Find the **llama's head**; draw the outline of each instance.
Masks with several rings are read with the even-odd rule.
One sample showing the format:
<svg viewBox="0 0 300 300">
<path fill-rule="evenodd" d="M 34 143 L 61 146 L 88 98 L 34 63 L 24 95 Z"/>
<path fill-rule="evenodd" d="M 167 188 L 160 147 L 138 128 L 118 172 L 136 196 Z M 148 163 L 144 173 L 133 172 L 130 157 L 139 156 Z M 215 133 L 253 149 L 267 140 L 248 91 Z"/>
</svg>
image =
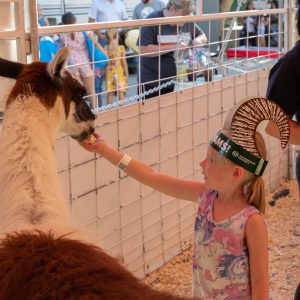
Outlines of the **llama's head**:
<svg viewBox="0 0 300 300">
<path fill-rule="evenodd" d="M 93 133 L 94 130 L 93 123 L 95 116 L 90 109 L 83 97 L 87 94 L 85 87 L 67 71 L 64 67 L 70 52 L 69 48 L 63 48 L 55 57 L 49 65 L 49 69 L 48 70 L 53 83 L 57 86 L 61 93 L 63 103 L 65 112 L 65 119 L 62 130 L 70 134 L 74 139 L 83 140 Z"/>
<path fill-rule="evenodd" d="M 74 139 L 83 140 L 93 133 L 95 116 L 83 98 L 87 93 L 85 88 L 78 80 L 77 81 L 65 67 L 70 51 L 68 48 L 62 48 L 50 63 L 36 62 L 26 65 L 10 62 L 3 60 L 0 61 L 0 69 L 5 61 L 7 67 L 6 72 L 0 72 L 1 76 L 11 77 L 16 79 L 16 83 L 7 101 L 7 106 L 17 99 L 25 99 L 32 95 L 37 97 L 45 107 L 49 111 L 58 107 L 62 107 L 56 111 L 59 116 L 60 130 L 70 134 Z M 12 71 L 8 71 L 10 67 Z"/>
</svg>

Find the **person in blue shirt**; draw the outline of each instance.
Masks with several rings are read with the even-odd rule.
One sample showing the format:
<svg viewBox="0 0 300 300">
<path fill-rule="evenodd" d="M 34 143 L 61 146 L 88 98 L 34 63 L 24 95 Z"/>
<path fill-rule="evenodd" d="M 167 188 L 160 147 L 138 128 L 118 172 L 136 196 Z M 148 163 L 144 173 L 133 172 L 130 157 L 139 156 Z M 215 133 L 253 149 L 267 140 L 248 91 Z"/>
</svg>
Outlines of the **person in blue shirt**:
<svg viewBox="0 0 300 300">
<path fill-rule="evenodd" d="M 43 36 L 39 36 L 39 41 L 40 57 L 40 61 L 45 62 L 50 62 L 57 53 L 58 51 L 58 47 L 56 42 L 54 41 L 53 36 L 49 35 L 41 35 Z M 48 19 L 44 17 L 43 13 L 43 9 L 41 5 L 37 3 L 37 6 L 38 26 L 48 26 L 50 25 Z"/>
<path fill-rule="evenodd" d="M 202 30 L 194 23 L 188 23 L 178 26 L 175 24 L 158 26 L 158 25 L 142 27 L 137 45 L 139 45 L 141 55 L 140 64 L 140 69 L 138 72 L 140 86 L 138 91 L 141 96 L 142 100 L 158 96 L 160 94 L 164 94 L 172 92 L 175 86 L 173 81 L 177 73 L 174 54 L 174 50 L 187 49 L 188 45 L 198 46 L 206 44 L 207 40 L 206 36 Z M 193 14 L 194 10 L 194 5 L 193 0 L 169 0 L 166 8 L 162 10 L 151 13 L 147 18 L 156 18 L 185 16 Z"/>
<path fill-rule="evenodd" d="M 40 4 L 37 4 L 37 10 L 38 18 L 38 22 L 39 26 L 48 26 L 50 25 L 48 19 L 44 17 L 43 13 L 43 9 Z"/>
</svg>

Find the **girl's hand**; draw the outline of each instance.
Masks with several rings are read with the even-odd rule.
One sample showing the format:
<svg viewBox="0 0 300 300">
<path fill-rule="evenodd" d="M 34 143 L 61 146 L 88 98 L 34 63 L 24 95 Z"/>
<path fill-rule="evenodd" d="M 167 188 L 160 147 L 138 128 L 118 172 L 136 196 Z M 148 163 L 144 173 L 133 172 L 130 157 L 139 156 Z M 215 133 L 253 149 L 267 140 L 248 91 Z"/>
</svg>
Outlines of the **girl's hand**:
<svg viewBox="0 0 300 300">
<path fill-rule="evenodd" d="M 102 146 L 106 145 L 104 140 L 98 133 L 94 132 L 93 135 L 95 139 L 96 140 L 92 143 L 87 143 L 83 141 L 78 141 L 78 142 L 82 147 L 88 151 L 95 153 L 101 154 Z"/>
</svg>

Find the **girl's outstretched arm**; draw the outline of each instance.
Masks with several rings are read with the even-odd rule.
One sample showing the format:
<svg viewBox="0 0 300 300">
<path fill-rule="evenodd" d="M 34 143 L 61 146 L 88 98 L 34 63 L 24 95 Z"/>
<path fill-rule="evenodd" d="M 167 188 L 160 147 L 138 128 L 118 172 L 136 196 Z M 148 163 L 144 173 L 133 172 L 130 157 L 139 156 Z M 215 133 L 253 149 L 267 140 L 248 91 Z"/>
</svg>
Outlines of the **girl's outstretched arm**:
<svg viewBox="0 0 300 300">
<path fill-rule="evenodd" d="M 250 217 L 246 225 L 245 231 L 245 235 L 247 244 L 249 250 L 250 272 L 250 278 L 252 295 L 251 300 L 268 300 L 268 259 L 268 242 L 267 231 L 265 223 L 262 216 L 259 214 L 255 214 Z"/>
<path fill-rule="evenodd" d="M 205 185 L 198 181 L 179 179 L 179 178 L 162 174 L 156 171 L 147 165 L 139 161 L 132 159 L 124 171 L 130 176 L 142 183 L 151 187 L 158 191 L 169 195 L 178 198 L 193 201 L 197 201 L 200 195 L 205 190 Z M 123 157 L 123 153 L 112 148 L 96 133 L 93 134 L 96 140 L 93 144 L 89 144 L 82 142 L 78 142 L 82 147 L 91 152 L 98 153 L 113 164 L 117 165 Z"/>
</svg>

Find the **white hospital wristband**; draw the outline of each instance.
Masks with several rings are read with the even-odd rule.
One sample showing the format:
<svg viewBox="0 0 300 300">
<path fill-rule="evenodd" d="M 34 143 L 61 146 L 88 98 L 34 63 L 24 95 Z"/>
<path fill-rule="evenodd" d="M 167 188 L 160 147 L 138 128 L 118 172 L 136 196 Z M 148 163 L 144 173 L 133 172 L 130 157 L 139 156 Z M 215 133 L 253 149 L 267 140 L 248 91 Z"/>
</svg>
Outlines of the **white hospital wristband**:
<svg viewBox="0 0 300 300">
<path fill-rule="evenodd" d="M 123 156 L 116 166 L 122 170 L 125 170 L 128 165 L 132 159 L 129 155 L 125 154 Z"/>
</svg>

